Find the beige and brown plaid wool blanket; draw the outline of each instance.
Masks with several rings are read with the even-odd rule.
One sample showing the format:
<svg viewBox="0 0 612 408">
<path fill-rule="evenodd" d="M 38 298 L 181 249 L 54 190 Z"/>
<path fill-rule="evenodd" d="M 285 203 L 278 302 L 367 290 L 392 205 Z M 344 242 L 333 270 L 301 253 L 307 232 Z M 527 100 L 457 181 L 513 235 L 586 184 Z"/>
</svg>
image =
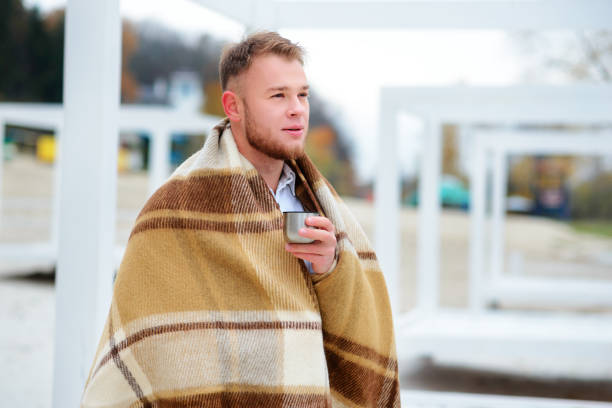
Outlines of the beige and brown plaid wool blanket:
<svg viewBox="0 0 612 408">
<path fill-rule="evenodd" d="M 111 308 L 82 397 L 83 407 L 399 407 L 399 383 L 392 320 L 386 285 L 375 255 L 363 231 L 339 197 L 306 156 L 290 163 L 299 175 L 296 193 L 307 209 L 315 207 L 331 220 L 336 228 L 339 255 L 336 269 L 324 275 L 310 275 L 303 262 L 284 250 L 282 213 L 265 183 L 252 164 L 239 153 L 226 120 L 213 129 L 202 149 L 184 162 L 147 202 L 135 222 L 114 286 Z"/>
</svg>

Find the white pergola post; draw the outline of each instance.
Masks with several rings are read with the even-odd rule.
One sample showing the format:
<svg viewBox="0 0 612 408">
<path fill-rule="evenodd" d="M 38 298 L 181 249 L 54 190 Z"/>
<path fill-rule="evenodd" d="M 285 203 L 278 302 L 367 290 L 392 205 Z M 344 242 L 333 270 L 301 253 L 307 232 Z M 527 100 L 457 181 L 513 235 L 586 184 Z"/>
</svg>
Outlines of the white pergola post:
<svg viewBox="0 0 612 408">
<path fill-rule="evenodd" d="M 121 33 L 119 0 L 92 1 L 86 0 L 68 0 L 66 10 L 64 76 L 64 110 L 65 116 L 59 160 L 61 201 L 60 206 L 59 252 L 56 280 L 56 315 L 53 390 L 53 408 L 77 407 L 108 309 L 112 288 L 112 263 L 115 217 L 118 131 L 119 125 Z"/>
<path fill-rule="evenodd" d="M 469 306 L 471 311 L 475 312 L 484 310 L 485 304 L 483 295 L 484 277 L 484 270 L 483 255 L 485 252 L 485 238 L 484 234 L 485 226 L 486 198 L 486 161 L 485 152 L 482 147 L 482 138 L 477 135 L 473 138 L 474 154 L 470 169 L 470 203 L 469 207 L 470 219 L 469 265 Z"/>
<path fill-rule="evenodd" d="M 441 122 L 436 116 L 430 115 L 427 121 L 422 141 L 422 153 L 419 186 L 419 217 L 417 263 L 417 308 L 426 312 L 434 311 L 438 307 L 439 289 L 439 229 L 440 207 L 439 186 L 441 159 Z"/>
<path fill-rule="evenodd" d="M 171 137 L 169 129 L 158 126 L 150 131 L 149 158 L 149 194 L 151 195 L 158 188 L 162 185 L 169 175 L 170 171 L 170 167 Z"/>
<path fill-rule="evenodd" d="M 380 139 L 378 155 L 378 162 L 375 189 L 376 213 L 375 246 L 382 270 L 385 275 L 393 313 L 397 314 L 401 312 L 399 253 L 401 236 L 399 226 L 400 186 L 399 163 L 397 159 L 397 112 L 389 101 L 383 97 L 381 107 L 379 127 L 380 131 Z"/>
<path fill-rule="evenodd" d="M 4 152 L 5 130 L 5 122 L 3 117 L 0 117 L 0 226 L 2 225 L 2 221 L 3 217 L 2 218 L 3 198 L 3 176 L 4 156 Z"/>
<path fill-rule="evenodd" d="M 51 218 L 51 235 L 50 239 L 52 244 L 53 249 L 56 253 L 58 251 L 59 241 L 60 217 L 60 211 L 61 193 L 60 189 L 61 181 L 60 161 L 58 160 L 62 142 L 62 134 L 63 126 L 59 125 L 55 127 L 55 146 L 56 150 L 55 159 L 53 163 L 53 190 Z"/>
<path fill-rule="evenodd" d="M 497 149 L 493 151 L 493 185 L 492 208 L 492 217 L 491 236 L 496 238 L 492 240 L 490 264 L 489 269 L 490 273 L 487 278 L 494 280 L 499 279 L 504 268 L 505 230 L 505 223 L 507 184 L 507 156 L 501 150 Z"/>
</svg>

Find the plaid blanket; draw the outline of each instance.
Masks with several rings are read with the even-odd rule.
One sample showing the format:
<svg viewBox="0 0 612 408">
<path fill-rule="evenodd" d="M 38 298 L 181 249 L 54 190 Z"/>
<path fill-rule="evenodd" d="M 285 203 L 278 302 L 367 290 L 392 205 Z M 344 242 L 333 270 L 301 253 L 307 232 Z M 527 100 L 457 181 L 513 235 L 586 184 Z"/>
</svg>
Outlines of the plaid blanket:
<svg viewBox="0 0 612 408">
<path fill-rule="evenodd" d="M 392 320 L 384 278 L 365 234 L 339 197 L 306 156 L 290 163 L 300 179 L 295 191 L 306 208 L 315 207 L 333 222 L 337 233 L 339 256 L 336 268 L 327 274 L 310 276 L 303 262 L 284 250 L 282 213 L 265 183 L 251 163 L 238 152 L 227 119 L 214 128 L 201 150 L 186 160 L 146 203 L 135 223 L 116 279 L 110 311 L 82 397 L 83 407 L 399 407 L 399 386 Z"/>
</svg>

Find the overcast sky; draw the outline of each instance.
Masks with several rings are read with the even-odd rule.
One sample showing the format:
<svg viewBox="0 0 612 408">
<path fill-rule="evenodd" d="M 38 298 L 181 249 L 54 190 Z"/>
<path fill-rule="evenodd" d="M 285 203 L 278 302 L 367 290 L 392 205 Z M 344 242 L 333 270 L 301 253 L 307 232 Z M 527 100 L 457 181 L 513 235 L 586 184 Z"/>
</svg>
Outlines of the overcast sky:
<svg viewBox="0 0 612 408">
<path fill-rule="evenodd" d="M 474 84 L 501 85 L 517 83 L 520 73 L 520 62 L 508 37 L 503 31 L 442 31 L 438 30 L 414 31 L 298 30 L 281 30 L 281 34 L 303 45 L 307 50 L 306 72 L 312 87 L 328 101 L 329 107 L 340 120 L 347 134 L 354 142 L 354 151 L 359 176 L 363 180 L 374 176 L 376 165 L 379 90 L 381 86 Z M 234 21 L 209 10 L 189 0 L 121 0 L 121 16 L 134 21 L 155 20 L 183 34 L 191 40 L 204 32 L 233 41 L 242 37 L 244 27 Z M 413 150 L 419 142 L 403 136 L 400 151 L 404 171 L 413 171 L 414 157 Z M 36 4 L 43 11 L 66 5 L 63 0 L 23 0 L 29 6 Z"/>
</svg>

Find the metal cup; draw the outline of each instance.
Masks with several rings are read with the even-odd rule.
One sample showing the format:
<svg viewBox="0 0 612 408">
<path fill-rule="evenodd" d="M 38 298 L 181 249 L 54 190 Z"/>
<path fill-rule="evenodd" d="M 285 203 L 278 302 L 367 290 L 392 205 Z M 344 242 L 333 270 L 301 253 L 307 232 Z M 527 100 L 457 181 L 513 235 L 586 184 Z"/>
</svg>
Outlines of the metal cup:
<svg viewBox="0 0 612 408">
<path fill-rule="evenodd" d="M 311 243 L 315 241 L 309 238 L 303 237 L 298 234 L 299 230 L 304 227 L 313 229 L 317 229 L 314 227 L 305 225 L 306 218 L 313 216 L 319 216 L 319 214 L 315 212 L 283 212 L 284 222 L 284 236 L 286 241 L 290 243 Z"/>
</svg>

